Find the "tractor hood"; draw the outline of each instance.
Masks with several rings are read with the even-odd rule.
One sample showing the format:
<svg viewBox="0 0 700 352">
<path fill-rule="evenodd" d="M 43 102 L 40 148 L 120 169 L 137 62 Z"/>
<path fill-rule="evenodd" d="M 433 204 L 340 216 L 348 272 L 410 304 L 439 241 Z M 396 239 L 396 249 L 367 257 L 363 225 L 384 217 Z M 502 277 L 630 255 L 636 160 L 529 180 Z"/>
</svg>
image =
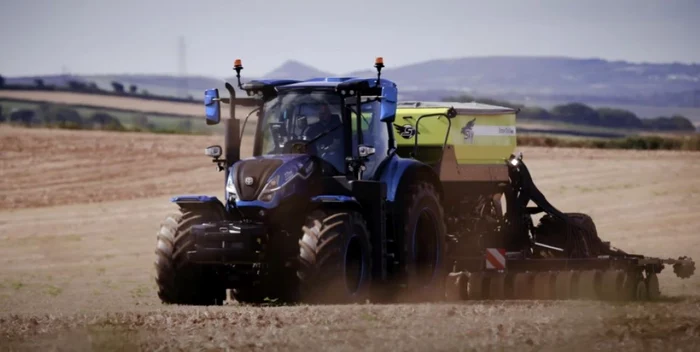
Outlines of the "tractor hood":
<svg viewBox="0 0 700 352">
<path fill-rule="evenodd" d="M 270 203 L 274 200 L 278 201 L 282 198 L 294 193 L 299 182 L 303 182 L 310 177 L 314 170 L 314 162 L 311 156 L 304 154 L 285 154 L 283 155 L 273 155 L 259 156 L 241 160 L 235 163 L 231 168 L 226 187 L 227 198 L 234 201 Z"/>
</svg>

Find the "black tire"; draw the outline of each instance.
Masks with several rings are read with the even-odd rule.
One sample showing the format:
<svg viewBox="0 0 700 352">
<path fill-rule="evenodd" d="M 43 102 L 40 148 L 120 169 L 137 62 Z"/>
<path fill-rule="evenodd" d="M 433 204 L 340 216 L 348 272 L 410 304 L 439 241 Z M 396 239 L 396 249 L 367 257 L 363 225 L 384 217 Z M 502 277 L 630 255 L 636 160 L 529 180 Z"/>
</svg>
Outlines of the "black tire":
<svg viewBox="0 0 700 352">
<path fill-rule="evenodd" d="M 157 235 L 156 256 L 155 266 L 156 270 L 156 282 L 158 286 L 158 295 L 162 302 L 168 304 L 195 305 L 221 305 L 226 297 L 226 290 L 216 278 L 211 267 L 192 263 L 187 260 L 187 251 L 193 249 L 194 244 L 191 238 L 191 226 L 206 222 L 224 219 L 224 214 L 218 211 L 214 211 L 210 208 L 180 208 L 179 211 L 167 216 L 161 225 Z"/>
<path fill-rule="evenodd" d="M 536 238 L 538 242 L 564 249 L 565 256 L 571 258 L 588 258 L 597 256 L 601 254 L 605 251 L 604 245 L 598 236 L 597 229 L 592 219 L 589 215 L 581 213 L 565 213 L 570 222 L 569 226 L 563 221 L 548 214 L 544 215 L 535 229 Z"/>
<path fill-rule="evenodd" d="M 446 257 L 446 231 L 444 211 L 440 201 L 440 197 L 433 184 L 423 181 L 410 186 L 398 206 L 404 209 L 402 219 L 404 225 L 403 229 L 401 246 L 402 250 L 401 256 L 407 289 L 405 293 L 410 300 L 435 300 L 444 296 L 445 282 L 448 272 Z"/>
<path fill-rule="evenodd" d="M 369 233 L 362 215 L 354 211 L 330 210 L 328 211 L 317 211 L 310 215 L 307 224 L 303 229 L 303 236 L 300 241 L 299 267 L 297 273 L 299 280 L 299 292 L 301 301 L 309 303 L 360 303 L 369 299 L 370 291 L 372 263 L 371 248 Z"/>
</svg>

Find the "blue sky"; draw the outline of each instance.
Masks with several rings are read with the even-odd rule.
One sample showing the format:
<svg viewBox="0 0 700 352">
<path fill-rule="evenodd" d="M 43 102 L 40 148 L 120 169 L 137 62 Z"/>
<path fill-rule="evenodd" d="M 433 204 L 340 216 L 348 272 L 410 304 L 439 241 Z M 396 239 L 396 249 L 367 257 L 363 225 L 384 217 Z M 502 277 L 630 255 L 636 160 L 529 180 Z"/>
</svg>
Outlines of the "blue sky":
<svg viewBox="0 0 700 352">
<path fill-rule="evenodd" d="M 463 0 L 394 0 L 376 1 L 260 0 L 256 1 L 208 0 L 4 0 L 0 5 L 0 74 L 7 76 L 62 73 L 63 69 L 76 74 L 123 73 L 178 73 L 178 36 L 185 36 L 187 73 L 217 77 L 230 76 L 234 58 L 243 58 L 245 75 L 262 75 L 291 58 L 337 74 L 371 67 L 375 56 L 383 56 L 388 67 L 440 58 L 499 55 L 591 57 L 638 62 L 700 62 L 700 19 L 700 1 L 694 0 L 585 0 L 576 1 L 554 0 L 471 1 Z"/>
</svg>

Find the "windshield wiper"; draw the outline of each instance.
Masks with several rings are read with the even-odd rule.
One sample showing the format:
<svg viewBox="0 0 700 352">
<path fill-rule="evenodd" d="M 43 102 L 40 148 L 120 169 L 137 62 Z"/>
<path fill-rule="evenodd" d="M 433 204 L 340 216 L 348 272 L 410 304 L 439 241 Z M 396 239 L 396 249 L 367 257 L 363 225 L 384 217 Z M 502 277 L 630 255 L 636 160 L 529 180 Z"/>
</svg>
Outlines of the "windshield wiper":
<svg viewBox="0 0 700 352">
<path fill-rule="evenodd" d="M 346 107 L 350 110 L 352 110 L 350 111 L 356 114 L 356 115 L 361 117 L 364 121 L 366 123 L 369 125 L 369 121 L 361 114 L 356 111 L 353 107 L 349 106 Z"/>
<path fill-rule="evenodd" d="M 305 145 L 308 145 L 312 143 L 325 136 L 331 132 L 343 126 L 342 124 L 338 124 L 338 125 L 330 129 L 324 131 L 319 134 L 315 137 L 307 141 L 304 142 L 306 142 Z"/>
<path fill-rule="evenodd" d="M 246 125 L 249 117 L 254 113 L 260 110 L 260 107 L 257 107 L 248 114 L 245 119 L 243 125 L 241 129 L 241 134 L 240 138 L 242 139 L 244 134 L 245 128 Z"/>
</svg>

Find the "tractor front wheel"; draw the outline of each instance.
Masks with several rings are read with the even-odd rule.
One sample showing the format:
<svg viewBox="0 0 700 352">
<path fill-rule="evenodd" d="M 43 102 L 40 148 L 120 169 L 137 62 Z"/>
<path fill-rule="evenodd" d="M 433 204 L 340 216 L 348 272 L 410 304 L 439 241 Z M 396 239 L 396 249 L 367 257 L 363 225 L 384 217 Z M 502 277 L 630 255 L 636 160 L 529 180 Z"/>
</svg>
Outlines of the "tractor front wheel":
<svg viewBox="0 0 700 352">
<path fill-rule="evenodd" d="M 163 303 L 189 305 L 221 305 L 226 297 L 226 290 L 217 280 L 211 267 L 189 262 L 186 253 L 194 247 L 191 231 L 192 226 L 210 221 L 224 220 L 224 214 L 207 207 L 181 208 L 176 212 L 168 216 L 162 223 L 157 235 L 156 258 L 155 264 L 156 272 L 156 282 L 158 286 L 158 295 Z"/>
</svg>

